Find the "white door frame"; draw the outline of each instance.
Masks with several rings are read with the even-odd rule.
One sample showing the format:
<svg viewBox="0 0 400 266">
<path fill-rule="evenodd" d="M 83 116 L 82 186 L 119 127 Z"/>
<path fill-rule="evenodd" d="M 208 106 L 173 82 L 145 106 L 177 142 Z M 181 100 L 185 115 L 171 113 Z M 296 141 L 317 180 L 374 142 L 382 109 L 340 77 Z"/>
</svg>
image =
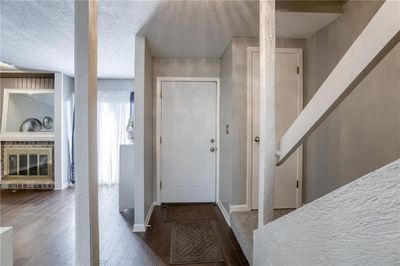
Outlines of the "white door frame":
<svg viewBox="0 0 400 266">
<path fill-rule="evenodd" d="M 252 134 L 252 107 L 253 109 L 252 100 L 252 81 L 251 77 L 252 73 L 252 54 L 260 51 L 259 47 L 248 47 L 247 50 L 247 170 L 246 177 L 247 189 L 246 200 L 247 210 L 251 211 L 252 181 L 252 141 L 253 143 Z M 298 99 L 298 115 L 303 109 L 303 52 L 301 48 L 276 48 L 276 53 L 290 53 L 297 54 L 298 58 L 298 64 L 299 70 L 298 81 L 299 91 L 300 91 Z M 302 206 L 302 183 L 303 175 L 302 171 L 303 157 L 303 148 L 301 145 L 297 151 L 298 155 L 297 170 L 299 183 L 297 191 L 297 200 L 296 207 L 298 208 Z"/>
<path fill-rule="evenodd" d="M 157 77 L 156 90 L 156 147 L 156 202 L 159 206 L 162 202 L 161 183 L 162 179 L 161 164 L 161 146 L 160 139 L 161 141 L 162 123 L 162 114 L 161 85 L 163 81 L 188 82 L 215 82 L 216 84 L 217 95 L 216 118 L 216 139 L 215 143 L 216 149 L 216 171 L 215 175 L 216 179 L 215 192 L 215 202 L 218 202 L 219 198 L 219 172 L 220 150 L 220 78 L 212 77 L 164 77 L 161 76 Z"/>
</svg>

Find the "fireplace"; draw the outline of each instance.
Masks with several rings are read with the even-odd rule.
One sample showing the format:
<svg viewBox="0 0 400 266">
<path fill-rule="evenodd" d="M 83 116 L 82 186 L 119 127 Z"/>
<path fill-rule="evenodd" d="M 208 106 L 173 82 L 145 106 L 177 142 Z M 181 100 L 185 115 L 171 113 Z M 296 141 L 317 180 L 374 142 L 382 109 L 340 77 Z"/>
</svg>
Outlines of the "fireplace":
<svg viewBox="0 0 400 266">
<path fill-rule="evenodd" d="M 53 160 L 54 146 L 53 142 L 15 142 L 4 142 L 2 145 L 2 188 L 6 188 L 17 189 L 21 188 L 32 189 L 50 189 L 54 188 L 54 171 Z"/>
</svg>

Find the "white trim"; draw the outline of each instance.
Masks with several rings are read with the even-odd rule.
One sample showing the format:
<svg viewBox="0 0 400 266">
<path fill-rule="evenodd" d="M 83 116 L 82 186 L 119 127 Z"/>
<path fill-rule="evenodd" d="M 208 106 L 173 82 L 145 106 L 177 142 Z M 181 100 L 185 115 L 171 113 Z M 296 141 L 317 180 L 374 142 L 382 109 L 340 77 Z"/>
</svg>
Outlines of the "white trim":
<svg viewBox="0 0 400 266">
<path fill-rule="evenodd" d="M 221 211 L 225 219 L 225 220 L 230 227 L 230 216 L 227 211 L 224 207 L 221 201 L 219 199 L 217 202 L 217 205 Z"/>
<path fill-rule="evenodd" d="M 146 226 L 143 224 L 134 224 L 133 227 L 132 232 L 136 232 L 134 233 L 141 232 L 146 232 Z"/>
<path fill-rule="evenodd" d="M 242 204 L 244 205 L 230 205 L 230 213 L 235 212 L 244 212 L 249 210 L 249 206 L 246 204 Z"/>
<path fill-rule="evenodd" d="M 247 133 L 246 137 L 247 141 L 247 160 L 246 183 L 247 187 L 246 194 L 246 199 L 247 211 L 251 211 L 252 181 L 251 179 L 252 175 L 252 140 L 253 142 L 252 135 L 252 81 L 251 77 L 252 71 L 251 65 L 252 59 L 252 54 L 255 52 L 259 52 L 259 47 L 247 47 Z"/>
<path fill-rule="evenodd" d="M 55 134 L 50 134 L 46 132 L 38 132 L 31 134 L 27 134 L 23 132 L 17 132 L 15 133 L 7 133 L 0 135 L 0 141 L 54 141 L 55 139 Z"/>
<path fill-rule="evenodd" d="M 217 95 L 216 118 L 216 133 L 217 135 L 215 144 L 216 148 L 216 170 L 215 202 L 218 202 L 219 198 L 219 172 L 220 150 L 220 84 L 220 78 L 216 77 L 166 77 L 158 76 L 156 83 L 156 145 L 156 204 L 161 204 L 162 200 L 160 187 L 160 183 L 162 179 L 161 174 L 161 146 L 160 142 L 162 125 L 161 117 L 161 113 L 162 101 L 160 96 L 161 90 L 161 83 L 164 81 L 173 81 L 180 82 L 184 81 L 191 82 L 216 82 Z"/>
<path fill-rule="evenodd" d="M 247 186 L 246 205 L 237 205 L 242 207 L 247 206 L 247 212 L 251 210 L 252 179 L 251 181 L 252 171 L 252 103 L 252 84 L 251 78 L 252 70 L 251 66 L 252 54 L 259 51 L 259 47 L 248 47 L 247 50 L 247 171 L 246 182 Z M 303 52 L 301 48 L 276 48 L 276 53 L 293 53 L 298 55 L 298 64 L 299 68 L 298 83 L 299 92 L 298 99 L 298 116 L 303 109 Z M 302 207 L 302 196 L 303 174 L 302 170 L 303 166 L 303 148 L 302 146 L 297 151 L 298 155 L 297 168 L 297 178 L 299 182 L 299 186 L 296 197 L 297 199 L 296 208 Z"/>
</svg>

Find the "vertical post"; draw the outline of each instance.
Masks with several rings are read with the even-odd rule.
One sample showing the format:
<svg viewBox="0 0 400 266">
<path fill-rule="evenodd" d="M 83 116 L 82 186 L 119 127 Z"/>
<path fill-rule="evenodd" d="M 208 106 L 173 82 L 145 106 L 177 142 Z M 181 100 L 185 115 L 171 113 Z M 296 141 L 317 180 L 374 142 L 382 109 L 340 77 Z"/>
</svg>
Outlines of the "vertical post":
<svg viewBox="0 0 400 266">
<path fill-rule="evenodd" d="M 75 86 L 76 120 L 75 146 L 76 182 L 75 212 L 76 216 L 76 265 L 99 265 L 98 207 L 97 184 L 97 86 L 97 5 L 95 0 L 75 0 Z"/>
<path fill-rule="evenodd" d="M 54 74 L 54 103 L 55 101 L 54 109 L 54 113 L 55 121 L 54 125 L 56 134 L 55 135 L 55 161 L 59 163 L 55 163 L 55 190 L 62 190 L 64 184 L 63 179 L 66 178 L 63 174 L 63 162 L 62 157 L 63 149 L 62 145 L 63 139 L 63 127 L 64 123 L 63 118 L 64 118 L 63 113 L 63 74 L 59 72 Z"/>
<path fill-rule="evenodd" d="M 260 153 L 259 186 L 259 201 L 258 224 L 259 228 L 273 219 L 274 195 L 274 182 L 276 158 L 275 159 L 276 147 L 276 114 L 275 91 L 275 4 L 275 0 L 261 0 L 260 3 L 260 140 Z"/>
</svg>

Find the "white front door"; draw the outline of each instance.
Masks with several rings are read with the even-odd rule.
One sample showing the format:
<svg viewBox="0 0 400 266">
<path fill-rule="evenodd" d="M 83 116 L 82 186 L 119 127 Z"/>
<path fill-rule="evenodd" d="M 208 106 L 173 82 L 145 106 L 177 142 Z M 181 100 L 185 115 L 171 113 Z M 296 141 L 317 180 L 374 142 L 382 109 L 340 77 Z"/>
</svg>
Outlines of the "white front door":
<svg viewBox="0 0 400 266">
<path fill-rule="evenodd" d="M 277 49 L 276 58 L 276 101 L 277 115 L 276 119 L 277 127 L 276 138 L 278 142 L 282 136 L 294 121 L 302 109 L 302 92 L 300 84 L 300 77 L 298 71 L 301 62 L 301 57 L 299 53 L 292 49 Z M 299 194 L 298 181 L 301 181 L 301 152 L 299 148 L 283 165 L 276 167 L 274 194 L 274 209 L 295 208 L 300 207 Z M 259 143 L 255 140 L 259 135 L 259 114 L 260 110 L 259 93 L 259 69 L 260 65 L 258 49 L 250 52 L 251 60 L 249 60 L 251 71 L 251 85 L 250 89 L 252 93 L 252 135 L 251 154 L 252 158 L 251 177 L 252 186 L 251 209 L 258 209 L 259 181 Z"/>
<path fill-rule="evenodd" d="M 162 202 L 215 202 L 216 180 L 216 143 L 217 132 L 216 134 L 217 89 L 216 82 L 172 81 L 161 81 L 161 90 L 162 96 L 161 101 L 161 156 Z"/>
</svg>

